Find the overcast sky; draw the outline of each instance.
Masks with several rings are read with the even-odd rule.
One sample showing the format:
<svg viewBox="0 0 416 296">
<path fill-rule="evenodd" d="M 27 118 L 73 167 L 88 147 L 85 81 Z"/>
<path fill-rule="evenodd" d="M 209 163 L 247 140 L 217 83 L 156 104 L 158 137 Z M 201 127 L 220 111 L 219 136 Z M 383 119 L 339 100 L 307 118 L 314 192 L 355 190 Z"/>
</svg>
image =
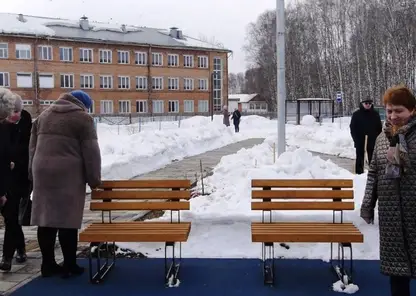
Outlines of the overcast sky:
<svg viewBox="0 0 416 296">
<path fill-rule="evenodd" d="M 112 22 L 159 28 L 179 27 L 187 35 L 198 38 L 202 35 L 206 36 L 210 39 L 213 37 L 234 52 L 229 61 L 229 72 L 243 72 L 246 68 L 245 54 L 242 48 L 245 42 L 247 24 L 256 20 L 257 16 L 267 9 L 275 9 L 277 0 L 155 0 L 0 0 L 0 12 L 20 13 L 31 15 L 77 19 L 84 15 L 88 16 L 91 20 L 108 22 Z M 285 0 L 287 2 L 296 0 Z"/>
</svg>

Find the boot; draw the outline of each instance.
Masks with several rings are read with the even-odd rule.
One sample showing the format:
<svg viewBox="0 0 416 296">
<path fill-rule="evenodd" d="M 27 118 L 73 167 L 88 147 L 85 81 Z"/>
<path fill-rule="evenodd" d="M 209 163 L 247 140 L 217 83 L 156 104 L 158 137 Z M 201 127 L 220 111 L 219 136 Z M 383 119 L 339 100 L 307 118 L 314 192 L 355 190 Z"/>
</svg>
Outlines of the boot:
<svg viewBox="0 0 416 296">
<path fill-rule="evenodd" d="M 55 263 L 49 265 L 43 264 L 41 266 L 41 273 L 42 277 L 50 277 L 58 275 L 62 275 L 64 272 L 64 271 L 63 267 L 55 262 Z"/>
<path fill-rule="evenodd" d="M 76 264 L 70 267 L 63 267 L 64 271 L 63 272 L 62 278 L 69 278 L 75 276 L 79 276 L 83 274 L 85 270 L 85 268 L 83 267 L 81 267 Z"/>
<path fill-rule="evenodd" d="M 19 263 L 23 263 L 27 261 L 27 256 L 25 248 L 20 248 L 22 249 L 17 249 L 16 262 Z"/>
<path fill-rule="evenodd" d="M 12 265 L 12 259 L 7 259 L 3 257 L 1 262 L 0 263 L 0 270 L 4 271 L 5 272 L 10 272 Z"/>
</svg>

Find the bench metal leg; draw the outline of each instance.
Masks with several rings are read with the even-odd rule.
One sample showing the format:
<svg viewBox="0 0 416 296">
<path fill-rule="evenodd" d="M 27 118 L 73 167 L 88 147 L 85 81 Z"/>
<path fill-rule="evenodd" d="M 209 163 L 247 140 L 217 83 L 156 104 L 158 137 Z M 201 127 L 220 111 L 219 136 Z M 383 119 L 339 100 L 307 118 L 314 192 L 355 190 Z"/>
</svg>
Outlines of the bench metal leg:
<svg viewBox="0 0 416 296">
<path fill-rule="evenodd" d="M 89 274 L 90 282 L 96 284 L 101 283 L 109 272 L 114 266 L 116 261 L 116 253 L 115 248 L 112 250 L 110 250 L 108 242 L 103 243 L 99 242 L 98 246 L 90 245 L 89 250 Z M 94 275 L 93 268 L 93 262 L 92 248 L 98 247 L 97 253 L 96 264 L 96 272 Z M 106 245 L 106 257 L 102 258 L 100 250 L 102 245 Z M 113 261 L 111 263 L 109 259 L 110 255 L 110 252 L 112 252 L 111 256 Z M 101 264 L 103 258 L 105 264 Z M 113 242 L 113 246 L 115 247 L 115 242 Z"/>
<path fill-rule="evenodd" d="M 262 243 L 262 256 L 263 272 L 264 284 L 267 285 L 274 285 L 275 260 L 274 255 L 274 243 L 270 242 L 265 242 L 267 243 Z"/>
<path fill-rule="evenodd" d="M 330 257 L 331 268 L 335 273 L 341 282 L 342 280 L 343 285 L 347 285 L 353 283 L 353 258 L 352 243 L 338 243 L 338 254 L 337 258 L 334 258 L 333 253 L 333 243 L 331 243 L 331 259 Z M 346 268 L 345 263 L 346 260 L 345 255 L 345 249 L 350 249 L 350 255 L 349 262 L 350 260 L 349 268 Z"/>
<path fill-rule="evenodd" d="M 181 252 L 181 242 L 180 242 L 176 244 L 179 244 L 179 255 L 177 258 L 175 253 L 176 243 L 174 242 L 166 242 L 165 245 L 165 284 L 168 288 L 169 287 L 175 286 L 179 284 L 179 275 L 181 260 L 182 259 Z M 171 256 L 168 256 L 168 248 L 171 248 Z"/>
</svg>

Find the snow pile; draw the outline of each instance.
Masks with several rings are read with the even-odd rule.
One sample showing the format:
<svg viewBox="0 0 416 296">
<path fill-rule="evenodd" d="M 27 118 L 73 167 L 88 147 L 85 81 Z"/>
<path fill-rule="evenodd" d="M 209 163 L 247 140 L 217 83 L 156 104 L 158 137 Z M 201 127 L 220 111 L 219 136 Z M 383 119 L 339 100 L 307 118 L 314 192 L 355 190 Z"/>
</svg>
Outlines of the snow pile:
<svg viewBox="0 0 416 296">
<path fill-rule="evenodd" d="M 160 130 L 148 128 L 138 133 L 138 124 L 125 126 L 112 126 L 104 124 L 97 124 L 97 130 L 102 159 L 102 179 L 127 179 L 161 168 L 174 160 L 178 160 L 222 147 L 232 143 L 255 137 L 265 137 L 274 131 L 263 127 L 271 121 L 257 116 L 248 116 L 241 122 L 240 133 L 235 133 L 233 127 L 225 127 L 222 123 L 222 116 L 215 116 L 213 123 L 209 117 L 196 116 L 182 121 L 179 129 L 176 123 L 171 123 L 177 127 L 166 128 Z M 182 176 L 186 178 L 191 176 Z"/>
<path fill-rule="evenodd" d="M 306 115 L 302 117 L 300 124 L 303 126 L 313 126 L 317 125 L 316 118 L 314 116 L 310 115 Z"/>
<path fill-rule="evenodd" d="M 287 145 L 292 146 L 305 148 L 311 151 L 329 154 L 354 159 L 355 157 L 355 148 L 350 134 L 349 123 L 351 118 L 337 118 L 334 123 L 325 121 L 320 125 L 316 123 L 314 117 L 310 115 L 307 115 L 302 118 L 302 125 L 287 125 L 287 135 L 286 137 Z"/>
<path fill-rule="evenodd" d="M 359 288 L 357 285 L 353 284 L 344 285 L 342 282 L 342 281 L 339 280 L 333 284 L 333 291 L 342 293 L 351 294 L 358 292 Z"/>
</svg>

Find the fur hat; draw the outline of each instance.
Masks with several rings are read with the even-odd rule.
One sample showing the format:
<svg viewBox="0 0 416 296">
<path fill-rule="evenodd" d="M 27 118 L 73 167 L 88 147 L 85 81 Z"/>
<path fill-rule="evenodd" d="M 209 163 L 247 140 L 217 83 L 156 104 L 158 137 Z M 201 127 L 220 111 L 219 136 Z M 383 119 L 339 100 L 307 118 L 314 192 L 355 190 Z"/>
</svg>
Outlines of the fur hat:
<svg viewBox="0 0 416 296">
<path fill-rule="evenodd" d="M 15 109 L 15 102 L 17 97 L 9 90 L 5 88 L 0 88 L 0 119 L 4 119 L 8 117 Z"/>
</svg>

